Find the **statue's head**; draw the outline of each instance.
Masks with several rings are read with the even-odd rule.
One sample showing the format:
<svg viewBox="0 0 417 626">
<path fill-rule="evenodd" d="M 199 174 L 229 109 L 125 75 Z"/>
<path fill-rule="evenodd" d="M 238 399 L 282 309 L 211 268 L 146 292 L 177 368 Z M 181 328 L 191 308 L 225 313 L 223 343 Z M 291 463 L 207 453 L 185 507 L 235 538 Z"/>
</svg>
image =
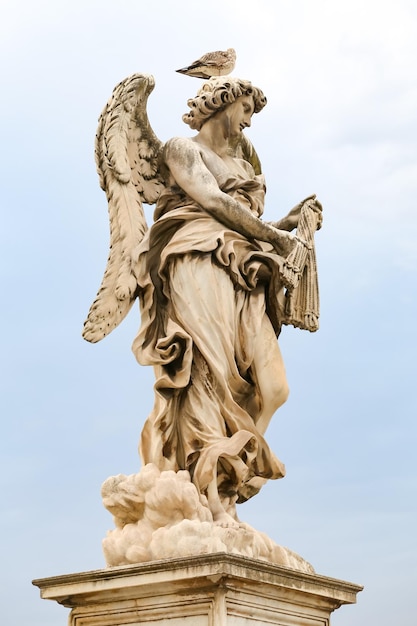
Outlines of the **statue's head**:
<svg viewBox="0 0 417 626">
<path fill-rule="evenodd" d="M 199 131 L 208 119 L 234 102 L 241 96 L 252 96 L 254 101 L 254 112 L 257 113 L 263 109 L 267 101 L 262 91 L 258 88 L 253 86 L 249 81 L 226 76 L 222 77 L 213 77 L 203 84 L 196 97 L 187 101 L 187 103 L 191 110 L 182 117 L 183 121 L 193 129 Z"/>
</svg>

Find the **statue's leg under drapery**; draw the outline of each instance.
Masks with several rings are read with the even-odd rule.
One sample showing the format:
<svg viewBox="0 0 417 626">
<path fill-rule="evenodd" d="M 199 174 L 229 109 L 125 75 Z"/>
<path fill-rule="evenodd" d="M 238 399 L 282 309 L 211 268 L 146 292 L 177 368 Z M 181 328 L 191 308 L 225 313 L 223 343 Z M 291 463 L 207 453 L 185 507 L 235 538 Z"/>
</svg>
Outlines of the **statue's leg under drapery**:
<svg viewBox="0 0 417 626">
<path fill-rule="evenodd" d="M 279 407 L 288 399 L 289 391 L 283 359 L 281 353 L 272 324 L 265 313 L 263 318 L 261 328 L 255 346 L 253 361 L 253 370 L 260 391 L 260 395 L 262 399 L 262 405 L 261 410 L 255 418 L 255 423 L 257 428 L 263 436 L 272 417 Z"/>
<path fill-rule="evenodd" d="M 225 385 L 224 394 L 230 391 L 236 403 L 248 412 L 260 433 L 264 433 L 274 412 L 286 401 L 289 392 L 283 360 L 274 330 L 265 310 L 264 285 L 247 291 L 233 284 L 227 272 L 215 265 L 208 255 L 202 258 L 187 256 L 185 261 L 181 258 L 175 265 L 171 285 L 171 297 L 179 324 L 191 334 L 193 342 L 207 363 L 219 386 Z"/>
</svg>

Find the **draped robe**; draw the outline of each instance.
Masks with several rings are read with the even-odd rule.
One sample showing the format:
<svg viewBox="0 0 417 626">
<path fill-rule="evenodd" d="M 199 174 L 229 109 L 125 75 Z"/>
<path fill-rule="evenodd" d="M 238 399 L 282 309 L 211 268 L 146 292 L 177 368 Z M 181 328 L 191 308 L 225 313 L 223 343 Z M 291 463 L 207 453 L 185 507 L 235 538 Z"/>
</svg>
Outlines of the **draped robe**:
<svg viewBox="0 0 417 626">
<path fill-rule="evenodd" d="M 155 403 L 142 431 L 140 449 L 143 463 L 155 463 L 162 470 L 188 469 L 199 492 L 203 493 L 216 475 L 219 495 L 243 501 L 256 494 L 266 479 L 283 477 L 284 466 L 273 453 L 256 425 L 263 401 L 254 364 L 254 353 L 265 317 L 278 336 L 283 312 L 282 259 L 267 244 L 248 238 L 218 221 L 176 186 L 165 190 L 156 204 L 154 223 L 137 250 L 136 275 L 140 289 L 141 327 L 133 345 L 134 354 L 140 363 L 153 366 L 155 373 Z M 263 177 L 255 175 L 251 167 L 245 163 L 246 175 L 217 176 L 219 188 L 257 216 L 262 215 L 265 187 Z"/>
</svg>

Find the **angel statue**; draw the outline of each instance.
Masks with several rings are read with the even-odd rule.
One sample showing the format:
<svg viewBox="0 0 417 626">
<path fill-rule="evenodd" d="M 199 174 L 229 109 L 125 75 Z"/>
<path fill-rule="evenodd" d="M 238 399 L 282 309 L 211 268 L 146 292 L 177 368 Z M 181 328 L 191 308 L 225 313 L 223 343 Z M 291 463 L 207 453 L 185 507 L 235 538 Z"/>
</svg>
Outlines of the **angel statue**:
<svg viewBox="0 0 417 626">
<path fill-rule="evenodd" d="M 258 156 L 243 131 L 251 125 L 252 114 L 260 112 L 267 102 L 262 91 L 248 81 L 226 76 L 211 78 L 203 83 L 182 119 L 197 134 L 186 138 L 176 137 L 162 144 L 152 130 L 147 117 L 147 99 L 155 84 L 152 76 L 136 74 L 117 85 L 100 118 L 95 151 L 100 183 L 108 198 L 111 238 L 110 255 L 100 290 L 90 310 L 83 334 L 86 341 L 98 342 L 121 322 L 138 297 L 142 324 L 132 346 L 139 364 L 153 366 L 155 374 L 155 403 L 141 434 L 140 453 L 144 468 L 136 477 L 117 476 L 107 480 L 103 487 L 104 504 L 115 516 L 117 531 L 133 532 L 132 525 L 141 524 L 142 547 L 108 559 L 111 565 L 149 559 L 150 529 L 157 514 L 167 517 L 158 527 L 171 526 L 180 506 L 172 506 L 169 520 L 166 502 L 171 498 L 182 499 L 182 521 L 205 523 L 228 530 L 243 528 L 236 515 L 236 505 L 255 495 L 267 480 L 284 477 L 285 468 L 263 438 L 272 415 L 287 399 L 288 387 L 277 338 L 284 323 L 312 331 L 318 328 L 318 294 L 313 235 L 321 225 L 322 207 L 314 195 L 296 205 L 284 218 L 270 224 L 262 220 L 265 185 Z M 154 224 L 148 229 L 141 203 L 155 204 Z M 159 476 L 159 487 L 150 494 L 149 476 Z M 188 485 L 180 497 L 179 484 Z M 143 513 L 145 504 L 154 512 Z M 163 541 L 160 536 L 154 557 Z"/>
</svg>

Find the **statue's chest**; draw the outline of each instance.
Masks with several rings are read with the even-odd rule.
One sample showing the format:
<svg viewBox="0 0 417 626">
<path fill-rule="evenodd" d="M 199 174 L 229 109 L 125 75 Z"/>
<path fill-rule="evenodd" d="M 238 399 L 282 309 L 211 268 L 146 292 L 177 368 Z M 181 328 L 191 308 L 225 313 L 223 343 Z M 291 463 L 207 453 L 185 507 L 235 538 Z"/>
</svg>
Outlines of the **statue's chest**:
<svg viewBox="0 0 417 626">
<path fill-rule="evenodd" d="M 244 164 L 244 161 L 229 156 L 221 157 L 213 153 L 205 154 L 205 161 L 206 165 L 218 182 L 225 180 L 225 178 L 236 177 L 246 179 L 250 178 L 247 170 Z"/>
</svg>

